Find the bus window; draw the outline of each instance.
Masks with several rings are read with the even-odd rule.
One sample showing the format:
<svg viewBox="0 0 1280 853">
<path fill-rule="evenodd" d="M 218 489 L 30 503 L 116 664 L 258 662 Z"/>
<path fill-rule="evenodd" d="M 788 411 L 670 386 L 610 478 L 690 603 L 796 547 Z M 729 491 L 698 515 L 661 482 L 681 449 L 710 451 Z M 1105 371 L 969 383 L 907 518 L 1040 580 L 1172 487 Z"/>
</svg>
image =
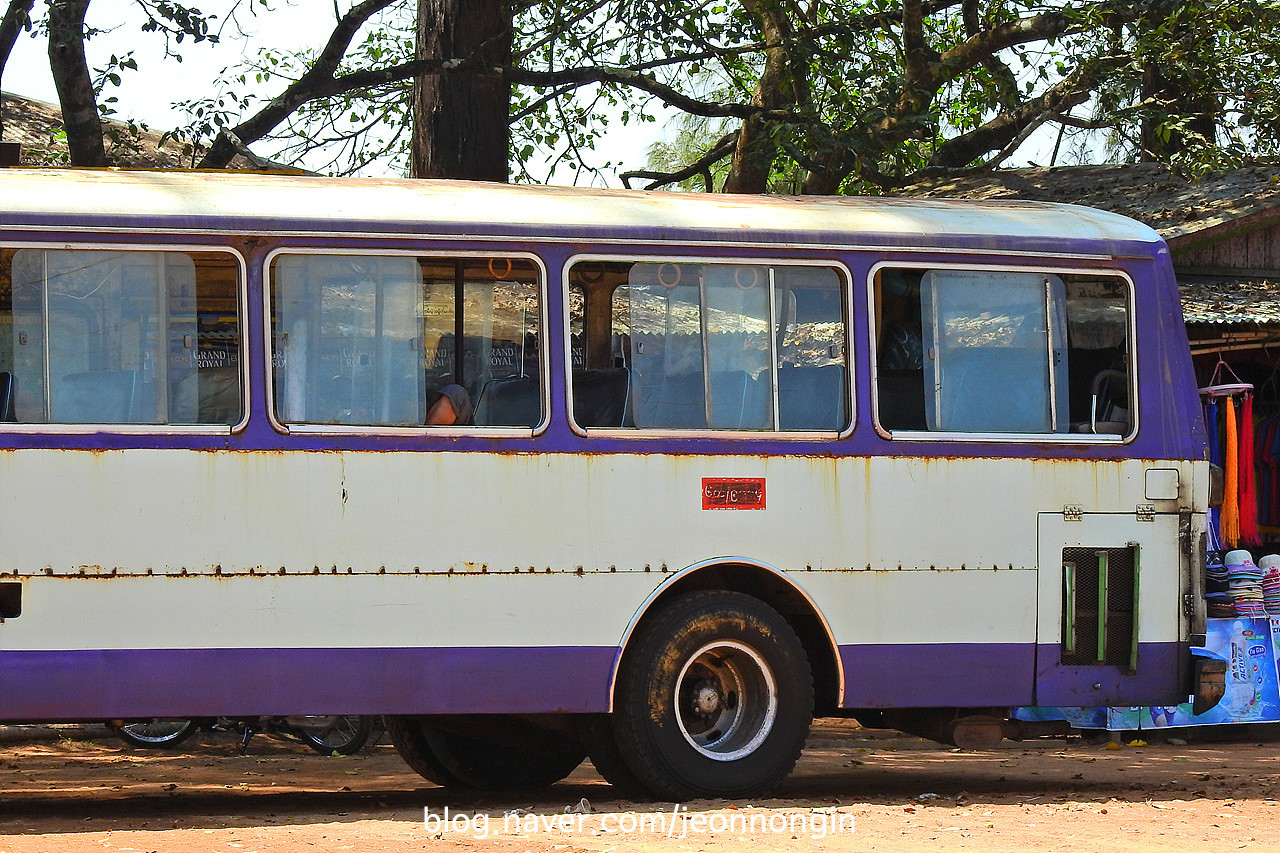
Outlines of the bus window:
<svg viewBox="0 0 1280 853">
<path fill-rule="evenodd" d="M 275 416 L 280 423 L 388 427 L 424 426 L 429 405 L 445 385 L 462 385 L 475 412 L 469 425 L 534 427 L 541 421 L 543 409 L 539 364 L 539 275 L 532 261 L 514 258 L 469 258 L 360 255 L 280 254 L 271 263 L 271 290 L 275 380 Z"/>
<path fill-rule="evenodd" d="M 586 371 L 574 371 L 574 418 L 581 427 L 625 426 L 640 429 L 841 431 L 848 423 L 845 315 L 841 274 L 832 268 L 751 263 L 699 263 L 590 260 L 573 265 L 569 283 L 586 291 Z"/>
<path fill-rule="evenodd" d="M 875 279 L 878 420 L 886 430 L 989 434 L 1046 434 L 1079 433 L 1126 435 L 1131 431 L 1128 288 L 1119 277 L 1008 271 L 881 269 Z"/>
<path fill-rule="evenodd" d="M 0 379 L 9 389 L 12 405 L 5 405 L 4 420 L 22 423 L 198 425 L 205 424 L 235 425 L 243 419 L 238 322 L 239 263 L 228 253 L 184 251 L 121 251 L 29 248 L 0 249 L 0 274 L 9 284 L 0 295 L 1 330 L 9 340 L 0 345 Z"/>
</svg>

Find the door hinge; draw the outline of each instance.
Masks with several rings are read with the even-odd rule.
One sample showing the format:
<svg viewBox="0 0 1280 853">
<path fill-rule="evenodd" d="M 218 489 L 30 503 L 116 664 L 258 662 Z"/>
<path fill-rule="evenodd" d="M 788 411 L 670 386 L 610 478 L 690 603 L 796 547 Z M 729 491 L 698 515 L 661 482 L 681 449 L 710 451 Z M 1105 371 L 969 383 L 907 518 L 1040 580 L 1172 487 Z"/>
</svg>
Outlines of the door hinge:
<svg viewBox="0 0 1280 853">
<path fill-rule="evenodd" d="M 1136 519 L 1140 522 L 1154 522 L 1156 513 L 1155 506 L 1146 504 L 1141 504 L 1136 507 Z"/>
<path fill-rule="evenodd" d="M 1064 521 L 1070 521 L 1077 522 L 1082 521 L 1084 512 L 1083 506 L 1078 505 L 1065 505 L 1063 511 Z"/>
</svg>

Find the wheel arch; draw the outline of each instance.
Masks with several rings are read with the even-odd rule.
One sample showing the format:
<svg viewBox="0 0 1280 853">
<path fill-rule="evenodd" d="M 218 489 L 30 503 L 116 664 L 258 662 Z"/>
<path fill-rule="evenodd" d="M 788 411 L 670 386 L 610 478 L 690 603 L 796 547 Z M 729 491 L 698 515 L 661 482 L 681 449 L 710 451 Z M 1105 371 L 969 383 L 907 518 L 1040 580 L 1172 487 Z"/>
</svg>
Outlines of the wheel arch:
<svg viewBox="0 0 1280 853">
<path fill-rule="evenodd" d="M 770 565 L 743 558 L 733 557 L 710 560 L 689 566 L 668 578 L 647 597 L 628 624 L 621 640 L 610 681 L 609 700 L 612 712 L 619 668 L 638 629 L 660 609 L 664 602 L 684 593 L 702 590 L 728 590 L 751 596 L 770 606 L 784 618 L 796 633 L 804 649 L 812 670 L 814 686 L 815 717 L 834 711 L 841 706 L 844 693 L 844 672 L 830 625 L 810 595 L 782 571 Z"/>
</svg>

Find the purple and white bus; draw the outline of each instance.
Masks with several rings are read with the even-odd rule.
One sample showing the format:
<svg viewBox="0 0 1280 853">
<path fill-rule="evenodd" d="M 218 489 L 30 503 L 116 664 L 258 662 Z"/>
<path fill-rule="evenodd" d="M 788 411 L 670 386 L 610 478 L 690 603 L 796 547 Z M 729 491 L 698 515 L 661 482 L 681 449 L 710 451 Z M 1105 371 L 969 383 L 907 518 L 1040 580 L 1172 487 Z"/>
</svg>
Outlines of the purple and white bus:
<svg viewBox="0 0 1280 853">
<path fill-rule="evenodd" d="M 0 187 L 0 719 L 130 719 L 256 714 L 382 714 L 409 765 L 439 784 L 483 788 L 550 785 L 589 755 L 608 780 L 666 798 L 754 795 L 774 787 L 794 765 L 813 716 L 852 716 L 967 744 L 996 740 L 1011 706 L 1176 704 L 1196 688 L 1188 649 L 1204 618 L 1198 593 L 1211 469 L 1168 250 L 1153 230 L 1113 214 L 1043 203 L 714 196 L 455 183 L 204 174 L 5 170 Z M 431 419 L 444 393 L 453 424 Z"/>
</svg>

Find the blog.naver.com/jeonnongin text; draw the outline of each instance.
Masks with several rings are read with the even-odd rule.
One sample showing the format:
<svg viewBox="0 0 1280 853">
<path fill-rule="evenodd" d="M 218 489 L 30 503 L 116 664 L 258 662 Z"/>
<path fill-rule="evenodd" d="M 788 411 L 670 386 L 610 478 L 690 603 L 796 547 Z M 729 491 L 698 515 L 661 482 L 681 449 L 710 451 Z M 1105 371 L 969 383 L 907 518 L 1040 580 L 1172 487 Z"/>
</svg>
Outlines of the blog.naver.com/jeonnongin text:
<svg viewBox="0 0 1280 853">
<path fill-rule="evenodd" d="M 755 836 L 774 834 L 788 839 L 804 837 L 815 840 L 837 835 L 852 835 L 855 831 L 855 816 L 847 812 L 826 809 L 788 813 L 764 811 L 693 812 L 678 804 L 667 810 L 651 812 L 589 813 L 556 813 L 540 814 L 519 810 L 496 815 L 486 813 L 454 811 L 447 807 L 437 811 L 424 808 L 424 829 L 433 836 L 459 835 L 477 839 L 550 833 L 570 835 L 653 835 L 669 838 L 685 838 L 703 835 L 737 834 Z"/>
</svg>

